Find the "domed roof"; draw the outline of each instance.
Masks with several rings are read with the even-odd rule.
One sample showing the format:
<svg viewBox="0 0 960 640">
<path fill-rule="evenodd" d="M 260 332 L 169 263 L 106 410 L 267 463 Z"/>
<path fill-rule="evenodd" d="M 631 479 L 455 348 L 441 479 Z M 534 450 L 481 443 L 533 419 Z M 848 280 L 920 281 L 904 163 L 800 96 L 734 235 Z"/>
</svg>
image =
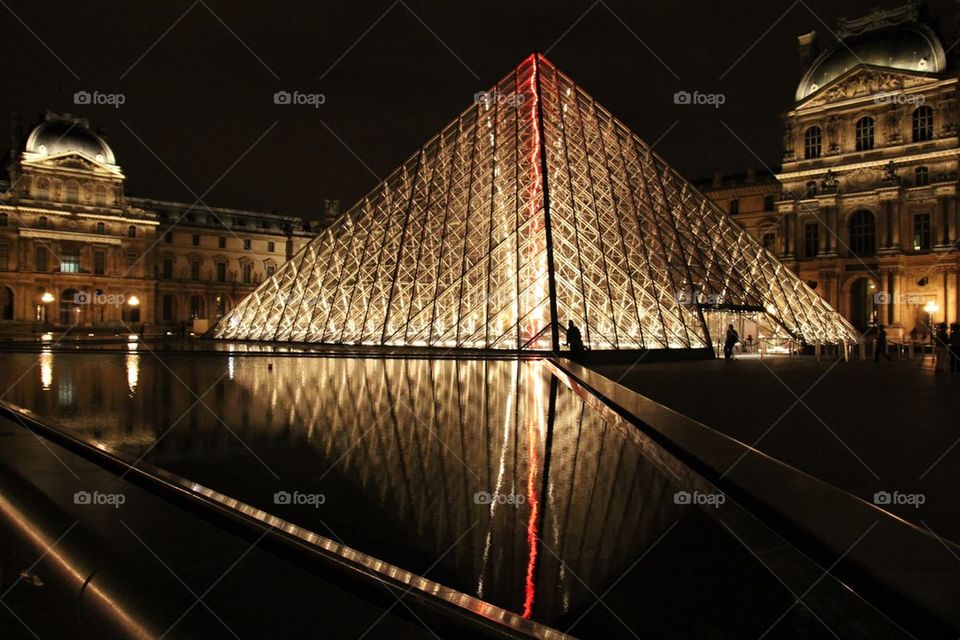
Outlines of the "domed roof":
<svg viewBox="0 0 960 640">
<path fill-rule="evenodd" d="M 850 69 L 860 64 L 910 71 L 938 73 L 946 68 L 946 57 L 940 41 L 931 29 L 924 24 L 914 23 L 868 31 L 859 35 L 849 37 L 821 54 L 813 63 L 802 79 L 796 91 L 796 100 L 800 101 L 825 86 Z"/>
<path fill-rule="evenodd" d="M 115 158 L 111 149 L 101 137 L 91 130 L 86 120 L 48 114 L 44 121 L 37 125 L 28 136 L 24 151 L 41 155 L 54 155 L 70 152 L 78 152 L 97 162 L 108 164 L 115 164 Z"/>
</svg>

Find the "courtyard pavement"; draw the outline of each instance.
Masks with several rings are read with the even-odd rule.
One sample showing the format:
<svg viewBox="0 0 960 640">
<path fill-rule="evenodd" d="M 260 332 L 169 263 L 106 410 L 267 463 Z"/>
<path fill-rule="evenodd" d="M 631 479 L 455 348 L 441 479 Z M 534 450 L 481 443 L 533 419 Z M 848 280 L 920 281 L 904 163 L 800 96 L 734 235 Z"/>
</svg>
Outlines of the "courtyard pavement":
<svg viewBox="0 0 960 640">
<path fill-rule="evenodd" d="M 803 471 L 858 496 L 954 542 L 960 541 L 960 374 L 935 374 L 931 358 L 887 362 L 824 360 L 818 363 L 813 357 L 770 357 L 742 356 L 730 363 L 722 360 L 626 365 L 596 365 L 591 368 L 627 387 Z"/>
</svg>

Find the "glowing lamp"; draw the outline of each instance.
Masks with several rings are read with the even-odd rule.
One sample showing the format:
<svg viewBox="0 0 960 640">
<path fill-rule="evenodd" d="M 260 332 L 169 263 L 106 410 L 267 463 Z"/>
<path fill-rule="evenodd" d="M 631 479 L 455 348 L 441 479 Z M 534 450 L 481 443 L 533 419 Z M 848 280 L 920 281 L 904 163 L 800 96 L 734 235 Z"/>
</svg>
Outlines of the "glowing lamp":
<svg viewBox="0 0 960 640">
<path fill-rule="evenodd" d="M 41 297 L 41 301 L 44 303 L 50 303 L 54 301 L 55 300 L 54 296 L 50 293 L 48 292 L 44 292 Z"/>
<path fill-rule="evenodd" d="M 939 312 L 940 308 L 936 301 L 931 300 L 926 303 L 923 309 L 928 314 L 933 315 Z"/>
<path fill-rule="evenodd" d="M 139 299 L 136 295 L 132 295 L 128 300 L 128 304 L 131 306 L 138 306 L 140 303 Z"/>
</svg>

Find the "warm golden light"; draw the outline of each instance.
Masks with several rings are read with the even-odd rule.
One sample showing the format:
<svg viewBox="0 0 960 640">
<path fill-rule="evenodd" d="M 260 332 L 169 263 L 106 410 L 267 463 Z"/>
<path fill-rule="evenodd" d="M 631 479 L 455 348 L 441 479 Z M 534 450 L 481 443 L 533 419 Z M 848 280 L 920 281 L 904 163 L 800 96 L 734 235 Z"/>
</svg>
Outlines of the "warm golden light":
<svg viewBox="0 0 960 640">
<path fill-rule="evenodd" d="M 45 292 L 41 297 L 41 302 L 45 303 L 49 303 L 54 302 L 55 298 L 51 293 L 47 292 Z"/>
<path fill-rule="evenodd" d="M 137 306 L 141 303 L 139 299 L 136 295 L 132 295 L 127 301 L 130 306 Z"/>
<path fill-rule="evenodd" d="M 928 314 L 932 315 L 937 313 L 941 310 L 937 302 L 933 300 L 929 300 L 926 304 L 923 309 Z"/>
</svg>

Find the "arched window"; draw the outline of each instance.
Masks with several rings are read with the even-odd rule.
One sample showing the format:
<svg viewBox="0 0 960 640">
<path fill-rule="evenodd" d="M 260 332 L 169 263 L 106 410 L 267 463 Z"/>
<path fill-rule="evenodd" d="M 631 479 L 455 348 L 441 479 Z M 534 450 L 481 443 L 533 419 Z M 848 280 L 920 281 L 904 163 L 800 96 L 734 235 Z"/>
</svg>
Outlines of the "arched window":
<svg viewBox="0 0 960 640">
<path fill-rule="evenodd" d="M 136 227 L 132 225 L 128 227 L 128 237 L 131 238 L 135 238 L 137 234 L 136 233 Z"/>
<path fill-rule="evenodd" d="M 96 223 L 96 233 L 101 234 L 105 233 L 105 223 L 101 222 Z"/>
<path fill-rule="evenodd" d="M 739 214 L 740 210 L 740 202 L 737 198 L 730 201 L 730 214 L 735 215 Z"/>
<path fill-rule="evenodd" d="M 38 218 L 38 228 L 43 229 L 49 228 L 48 227 L 48 219 L 44 216 L 42 216 Z"/>
<path fill-rule="evenodd" d="M 79 188 L 77 183 L 72 180 L 68 180 L 65 186 L 65 201 L 68 203 L 78 203 L 79 199 Z"/>
<path fill-rule="evenodd" d="M 864 210 L 859 210 L 852 215 L 849 221 L 850 243 L 850 250 L 854 255 L 863 256 L 874 255 L 876 248 L 876 224 L 874 215 L 870 211 Z"/>
<path fill-rule="evenodd" d="M 0 286 L 0 320 L 14 320 L 14 292 L 8 287 L 4 286 Z"/>
<path fill-rule="evenodd" d="M 822 138 L 821 129 L 815 125 L 807 129 L 804 134 L 804 157 L 807 159 L 819 158 L 821 155 L 821 144 Z"/>
<path fill-rule="evenodd" d="M 764 199 L 764 211 L 773 211 L 775 207 L 775 197 L 772 195 L 767 195 Z"/>
<path fill-rule="evenodd" d="M 912 117 L 912 138 L 913 142 L 919 142 L 931 140 L 934 132 L 933 111 L 931 107 L 923 105 L 914 110 Z"/>
<path fill-rule="evenodd" d="M 36 198 L 45 200 L 49 198 L 49 181 L 45 178 L 42 177 L 37 179 L 36 186 Z"/>
<path fill-rule="evenodd" d="M 195 295 L 190 298 L 190 315 L 191 319 L 204 318 L 205 316 L 205 301 L 203 297 Z"/>
<path fill-rule="evenodd" d="M 161 321 L 166 322 L 175 322 L 177 319 L 177 308 L 175 295 L 166 294 L 161 297 Z"/>
<path fill-rule="evenodd" d="M 925 186 L 929 184 L 929 171 L 928 167 L 924 166 L 920 166 L 915 168 L 915 186 Z"/>
<path fill-rule="evenodd" d="M 866 151 L 874 148 L 874 120 L 870 117 L 863 117 L 856 122 L 855 129 L 855 142 L 857 151 Z"/>
</svg>

